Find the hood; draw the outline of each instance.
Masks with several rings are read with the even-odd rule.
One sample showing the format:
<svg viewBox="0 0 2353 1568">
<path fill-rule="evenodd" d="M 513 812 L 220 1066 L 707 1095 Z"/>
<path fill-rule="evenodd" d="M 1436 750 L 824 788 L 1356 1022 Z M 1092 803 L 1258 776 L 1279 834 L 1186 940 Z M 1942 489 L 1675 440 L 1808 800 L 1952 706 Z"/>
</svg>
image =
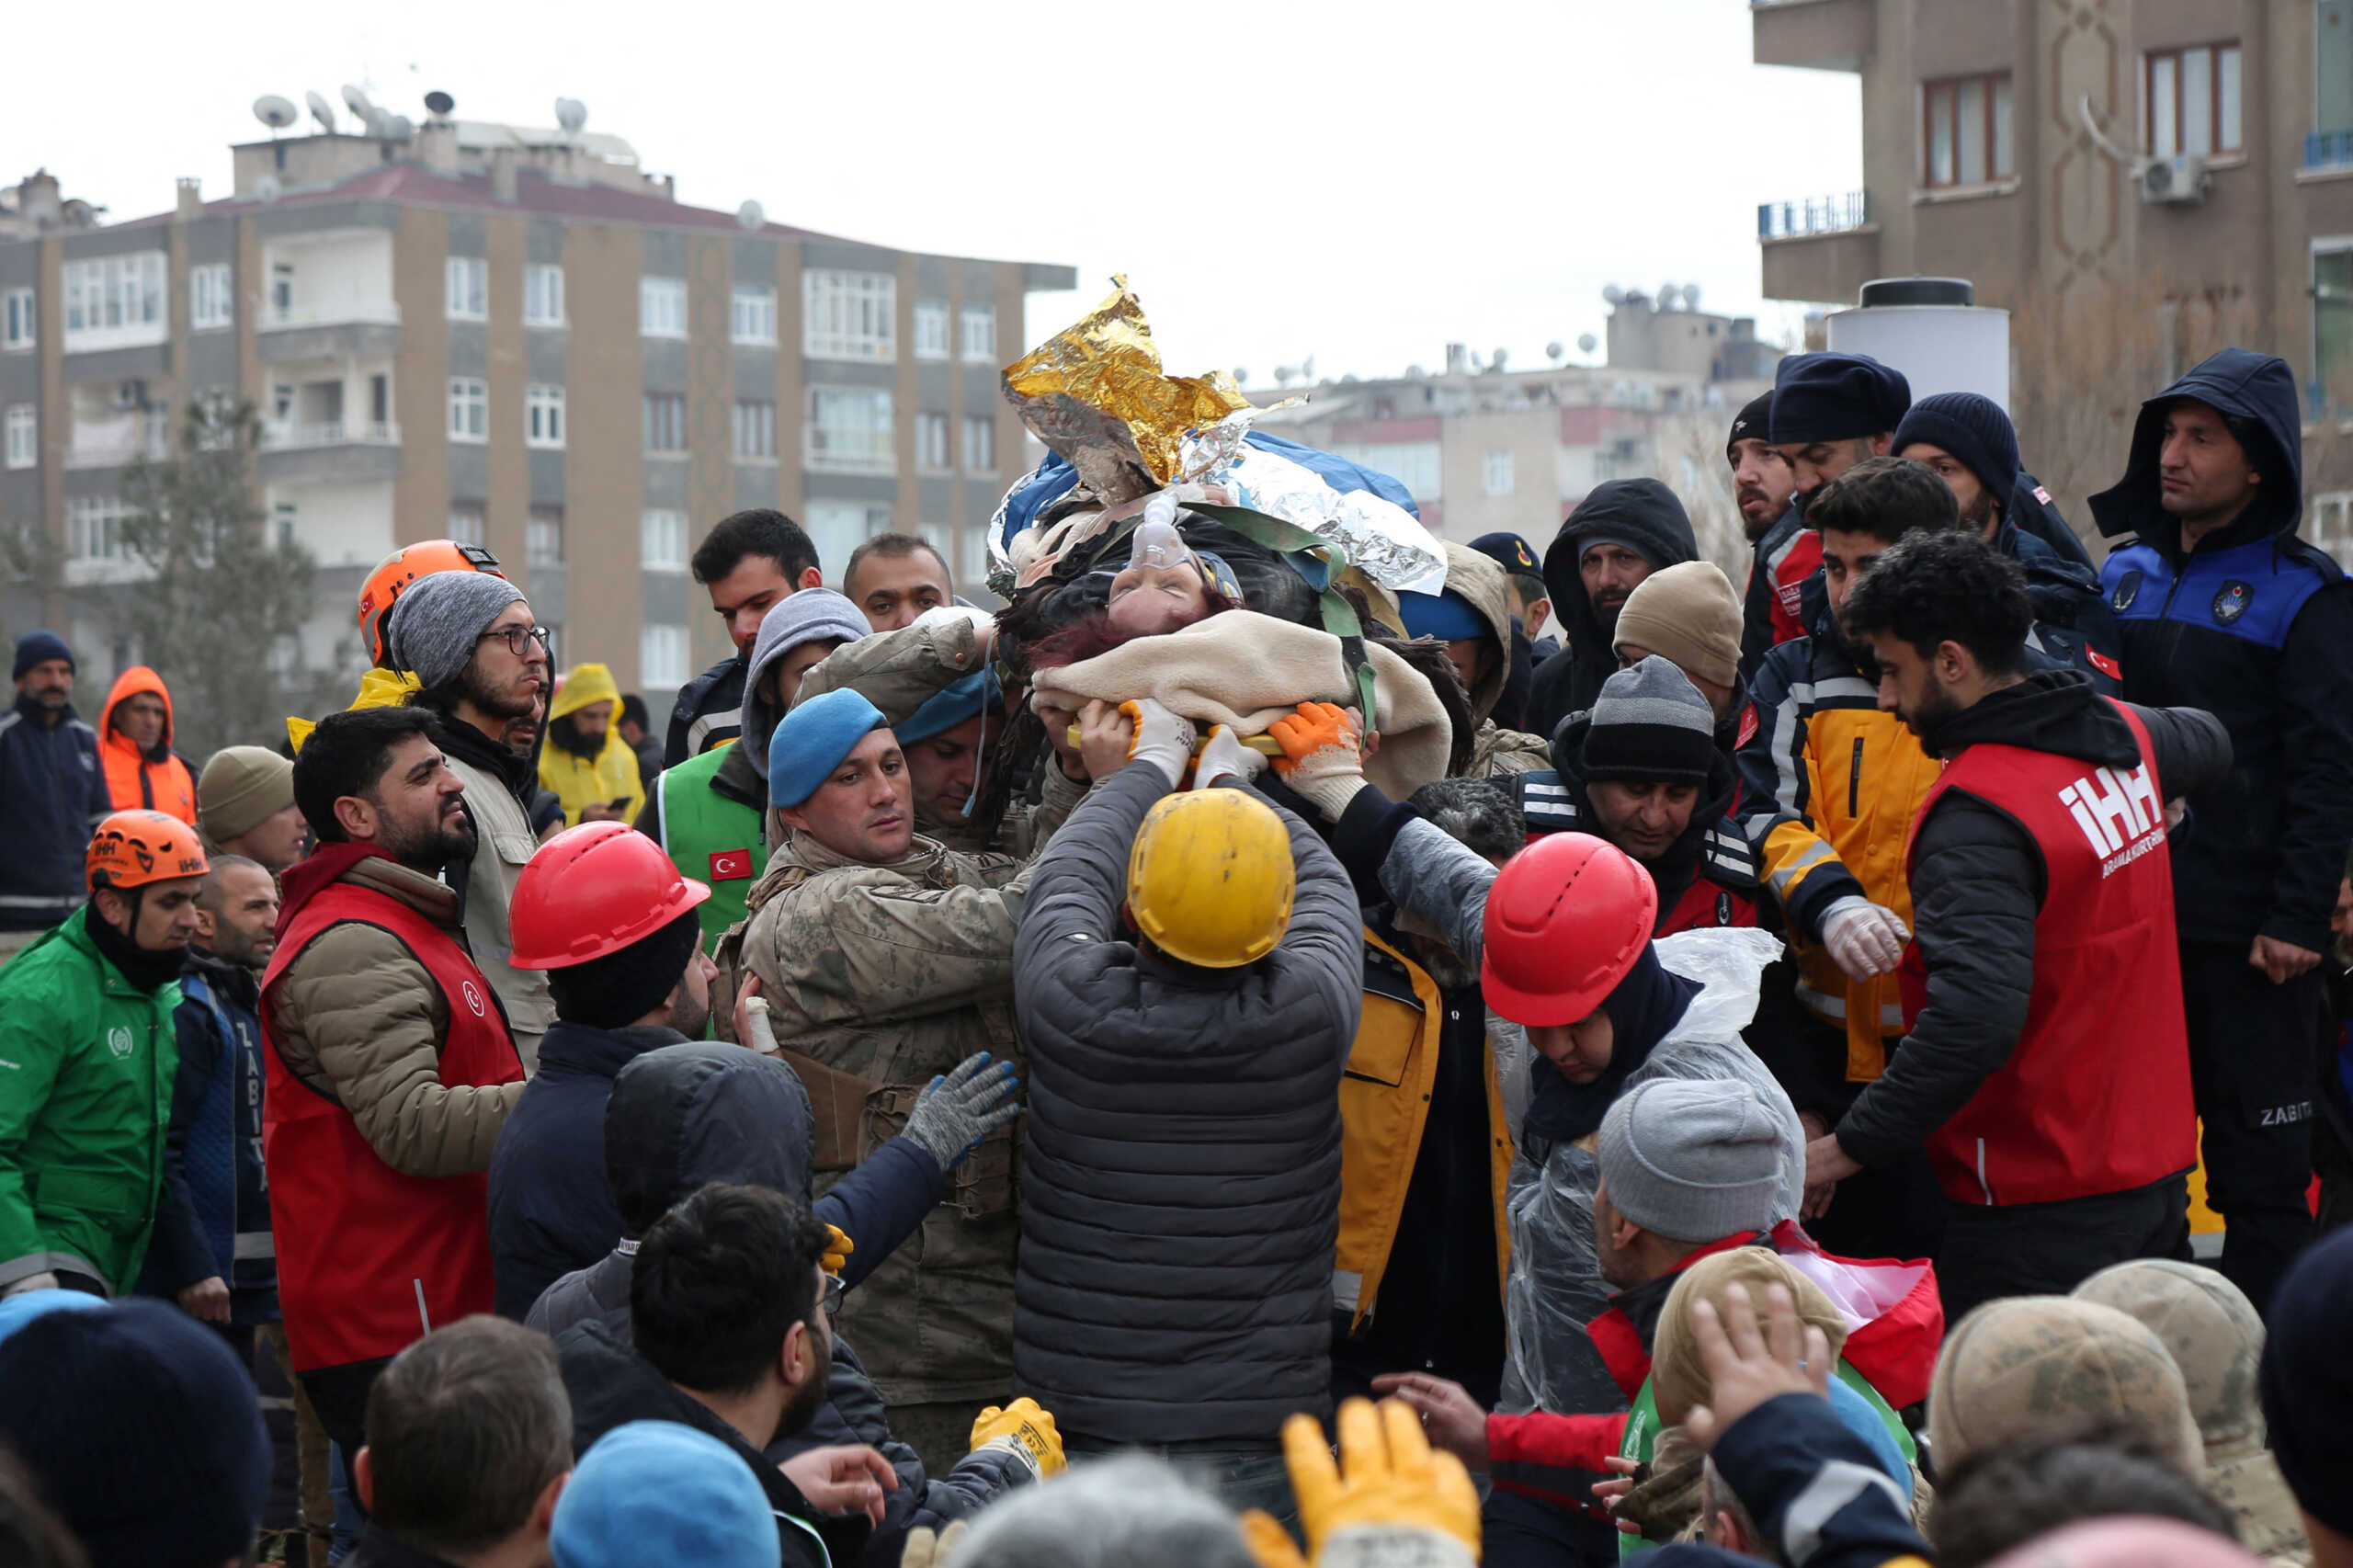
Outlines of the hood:
<svg viewBox="0 0 2353 1568">
<path fill-rule="evenodd" d="M 1604 669 L 1616 667 L 1608 639 L 1584 591 L 1577 562 L 1586 540 L 1595 538 L 1617 539 L 1644 556 L 1655 569 L 1698 559 L 1696 538 L 1682 504 L 1669 488 L 1655 478 L 1608 482 L 1593 488 L 1564 522 L 1544 557 L 1543 575 L 1565 643 L 1587 660 L 1599 660 Z"/>
<path fill-rule="evenodd" d="M 2106 1268 L 2076 1288 L 2074 1298 L 2111 1306 L 2143 1323 L 2164 1344 L 2179 1370 L 2211 1465 L 2257 1451 L 2266 1437 L 2257 1381 L 2265 1337 L 2264 1324 L 2246 1296 L 2217 1271 L 2172 1260 L 2141 1259 Z"/>
<path fill-rule="evenodd" d="M 1948 760 L 1971 744 L 1995 744 L 2055 754 L 2097 766 L 2132 767 L 2140 762 L 2140 751 L 2130 726 L 2116 708 L 2098 695 L 2086 674 L 2074 668 L 2040 670 L 2013 686 L 1995 690 L 1972 706 L 1930 727 L 1921 737 L 1923 748 Z"/>
<path fill-rule="evenodd" d="M 1946 1335 L 1928 1397 L 1931 1446 L 1939 1471 L 1949 1472 L 1974 1455 L 2075 1441 L 2124 1439 L 2143 1443 L 2186 1476 L 2204 1471 L 2203 1448 L 2179 1370 L 2159 1339 L 2133 1317 L 2107 1305 L 2063 1297 L 2029 1296 L 1991 1301 L 1972 1312 Z"/>
<path fill-rule="evenodd" d="M 599 701 L 609 701 L 615 704 L 617 724 L 621 693 L 608 665 L 591 663 L 577 665 L 564 676 L 562 687 L 549 706 L 548 716 L 551 720 L 563 717 Z"/>
<path fill-rule="evenodd" d="M 741 707 L 743 741 L 752 758 L 765 759 L 775 726 L 780 716 L 756 696 L 758 683 L 769 665 L 797 646 L 814 638 L 856 641 L 870 633 L 865 619 L 853 602 L 831 588 L 801 589 L 777 603 L 764 618 L 746 660 Z M 763 777 L 761 790 L 764 801 L 766 786 Z"/>
<path fill-rule="evenodd" d="M 1512 675 L 1513 628 L 1507 576 L 1492 558 L 1454 541 L 1445 543 L 1446 567 L 1445 592 L 1455 595 L 1472 608 L 1495 641 L 1496 656 L 1491 668 L 1470 697 L 1475 719 L 1483 721 L 1492 717 Z"/>
<path fill-rule="evenodd" d="M 100 713 L 97 731 L 104 743 L 113 744 L 117 737 L 112 723 L 116 708 L 133 695 L 151 692 L 162 701 L 165 719 L 164 733 L 156 746 L 147 754 L 149 760 L 159 761 L 169 752 L 176 733 L 171 698 L 160 675 L 148 666 L 135 665 L 124 670 L 113 686 Z"/>
<path fill-rule="evenodd" d="M 2169 557 L 2178 554 L 2178 521 L 2161 508 L 2158 462 L 2168 404 L 2186 397 L 2206 403 L 2234 421 L 2264 482 L 2259 495 L 2245 515 L 2200 542 L 2202 548 L 2224 549 L 2267 536 L 2293 534 L 2302 510 L 2302 406 L 2294 374 L 2284 359 L 2243 349 L 2226 348 L 2208 358 L 2141 406 L 2124 476 L 2116 485 L 2089 498 L 2093 517 L 2103 536 L 2134 535 Z"/>
<path fill-rule="evenodd" d="M 372 667 L 363 673 L 357 694 L 347 711 L 405 705 L 410 695 L 420 689 L 420 684 L 413 675 L 393 672 L 379 667 Z M 290 746 L 297 754 L 316 724 L 315 721 L 290 716 L 286 722 Z"/>
<path fill-rule="evenodd" d="M 1665 920 L 1689 883 L 1705 852 L 1709 834 L 1722 822 L 1739 790 L 1739 775 L 1726 752 L 1720 746 L 1711 754 L 1708 777 L 1700 788 L 1688 826 L 1659 860 L 1645 865 L 1659 891 L 1659 917 Z M 1571 790 L 1582 822 L 1598 826 L 1586 790 L 1583 752 L 1591 725 L 1590 713 L 1576 713 L 1564 720 L 1553 737 L 1552 755 L 1554 767 Z"/>
<path fill-rule="evenodd" d="M 616 1075 L 603 1126 L 607 1179 L 628 1234 L 633 1235 L 685 1196 L 711 1180 L 762 1187 L 781 1192 L 804 1207 L 811 1203 L 813 1113 L 808 1092 L 784 1061 L 717 1041 L 665 1046 L 633 1058 Z"/>
</svg>

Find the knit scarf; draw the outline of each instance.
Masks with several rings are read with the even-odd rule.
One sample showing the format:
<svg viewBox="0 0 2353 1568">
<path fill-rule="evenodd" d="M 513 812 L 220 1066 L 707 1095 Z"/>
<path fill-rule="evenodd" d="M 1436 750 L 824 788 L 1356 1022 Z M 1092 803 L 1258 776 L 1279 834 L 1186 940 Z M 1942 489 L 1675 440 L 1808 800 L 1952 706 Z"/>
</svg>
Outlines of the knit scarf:
<svg viewBox="0 0 2353 1568">
<path fill-rule="evenodd" d="M 100 953 L 141 993 L 151 995 L 180 974 L 188 956 L 184 947 L 158 951 L 144 950 L 102 918 L 94 902 L 85 908 L 85 928 Z M 143 902 L 144 889 L 123 890 L 122 895 L 132 903 L 134 929 Z"/>
<path fill-rule="evenodd" d="M 1610 1064 L 1591 1084 L 1574 1084 L 1540 1054 L 1530 1065 L 1533 1090 L 1524 1124 L 1529 1132 L 1552 1142 L 1574 1142 L 1596 1132 L 1630 1076 L 1646 1063 L 1656 1046 L 1681 1019 L 1701 985 L 1668 971 L 1657 961 L 1654 947 L 1646 943 L 1637 961 L 1602 1003 L 1614 1030 Z"/>
</svg>

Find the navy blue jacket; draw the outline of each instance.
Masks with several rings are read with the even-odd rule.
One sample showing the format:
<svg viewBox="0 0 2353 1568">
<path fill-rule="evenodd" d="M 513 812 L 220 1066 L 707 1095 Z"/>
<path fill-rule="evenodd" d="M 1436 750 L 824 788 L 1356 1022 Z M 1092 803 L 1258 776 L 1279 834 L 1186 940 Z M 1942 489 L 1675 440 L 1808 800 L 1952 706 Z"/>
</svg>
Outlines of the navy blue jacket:
<svg viewBox="0 0 2353 1568">
<path fill-rule="evenodd" d="M 7 807 L 0 815 L 0 931 L 47 930 L 74 914 L 85 898 L 85 858 L 95 825 L 113 809 L 105 773 L 98 757 L 96 732 L 68 705 L 54 725 L 44 722 L 46 712 L 30 696 L 21 695 L 0 719 L 0 799 Z"/>
<path fill-rule="evenodd" d="M 696 676 L 680 688 L 669 717 L 663 766 L 672 767 L 740 735 L 747 659 L 733 655 Z"/>
<path fill-rule="evenodd" d="M 191 1285 L 217 1276 L 231 1286 L 233 1323 L 248 1325 L 279 1321 L 276 1261 L 262 1143 L 264 1065 L 256 975 L 192 947 L 180 980 L 183 999 L 174 1017 L 178 1062 L 165 1145 L 164 1185 L 151 1245 L 137 1289 L 167 1299 Z"/>
<path fill-rule="evenodd" d="M 2141 705 L 2202 707 L 2225 724 L 2235 756 L 2228 782 L 2189 797 L 2195 820 L 2171 851 L 2179 927 L 2183 939 L 2245 946 L 2258 933 L 2321 953 L 2329 949 L 2328 920 L 2353 824 L 2353 589 L 2335 560 L 2295 536 L 2301 515 L 2301 411 L 2294 374 L 2281 359 L 2226 348 L 2143 404 L 2124 479 L 2089 503 L 2103 534 L 2133 539 L 2107 560 L 2101 578 L 2122 640 L 2125 699 Z M 2243 515 L 2180 552 L 2178 521 L 2161 507 L 2158 464 L 2167 405 L 2185 397 L 2208 404 L 2231 419 L 2264 482 Z"/>
</svg>

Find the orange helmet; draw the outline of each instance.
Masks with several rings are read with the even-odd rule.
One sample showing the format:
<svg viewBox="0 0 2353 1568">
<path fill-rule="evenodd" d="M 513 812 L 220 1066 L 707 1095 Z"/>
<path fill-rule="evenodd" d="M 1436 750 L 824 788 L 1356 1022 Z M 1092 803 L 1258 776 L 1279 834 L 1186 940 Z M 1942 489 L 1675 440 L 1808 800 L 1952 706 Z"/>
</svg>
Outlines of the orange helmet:
<svg viewBox="0 0 2353 1568">
<path fill-rule="evenodd" d="M 389 655 L 384 625 L 400 593 L 418 578 L 445 571 L 479 571 L 504 577 L 498 560 L 485 548 L 444 539 L 422 541 L 398 549 L 378 564 L 363 583 L 358 599 L 358 623 L 375 665 L 384 667 Z"/>
<path fill-rule="evenodd" d="M 194 828 L 161 812 L 142 809 L 114 812 L 100 822 L 86 854 L 85 879 L 92 892 L 101 888 L 127 889 L 207 873 L 209 861 Z"/>
</svg>

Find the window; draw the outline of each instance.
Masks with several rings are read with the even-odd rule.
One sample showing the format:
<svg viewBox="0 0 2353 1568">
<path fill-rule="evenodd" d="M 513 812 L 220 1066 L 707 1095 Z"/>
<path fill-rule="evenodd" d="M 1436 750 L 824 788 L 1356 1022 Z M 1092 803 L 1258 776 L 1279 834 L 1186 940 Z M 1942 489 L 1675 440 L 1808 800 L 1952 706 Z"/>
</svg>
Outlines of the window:
<svg viewBox="0 0 2353 1568">
<path fill-rule="evenodd" d="M 2313 285 L 2314 343 L 2313 363 L 2319 395 L 2327 409 L 2341 415 L 2353 408 L 2353 242 L 2338 242 L 2332 249 L 2315 247 L 2313 258 Z"/>
<path fill-rule="evenodd" d="M 683 686 L 689 677 L 688 629 L 683 624 L 647 622 L 641 628 L 640 686 L 648 688 L 661 688 Z"/>
<path fill-rule="evenodd" d="M 993 473 L 996 468 L 995 449 L 995 423 L 992 417 L 984 415 L 966 415 L 962 426 L 962 466 L 967 472 L 977 474 Z"/>
<path fill-rule="evenodd" d="M 452 440 L 478 442 L 487 440 L 486 383 L 479 378 L 452 378 L 449 382 L 449 434 Z M 290 406 L 290 389 L 281 383 L 278 388 L 277 417 L 284 419 Z"/>
<path fill-rule="evenodd" d="M 842 472 L 889 472 L 895 467 L 892 393 L 881 390 L 818 387 L 810 390 L 811 416 L 806 446 L 807 464 L 812 469 Z"/>
<path fill-rule="evenodd" d="M 645 570 L 685 572 L 688 566 L 687 515 L 675 510 L 646 510 L 642 517 L 641 565 Z"/>
<path fill-rule="evenodd" d="M 129 554 L 120 525 L 133 513 L 117 497 L 75 496 L 67 499 L 68 553 L 78 560 L 118 560 Z"/>
<path fill-rule="evenodd" d="M 914 350 L 915 358 L 926 360 L 944 360 L 949 358 L 949 307 L 943 301 L 919 301 L 915 305 L 913 314 Z"/>
<path fill-rule="evenodd" d="M 564 559 L 563 514 L 560 507 L 535 507 L 529 511 L 527 527 L 526 554 L 528 564 L 534 566 L 555 566 L 563 564 Z"/>
<path fill-rule="evenodd" d="M 486 259 L 482 257 L 452 256 L 446 262 L 446 314 L 449 320 L 486 320 Z"/>
<path fill-rule="evenodd" d="M 538 448 L 561 449 L 564 444 L 564 388 L 556 385 L 531 383 L 526 389 L 526 445 Z"/>
<path fill-rule="evenodd" d="M 283 550 L 289 549 L 296 542 L 299 519 L 299 512 L 296 503 L 279 500 L 272 505 L 272 535 L 277 548 Z"/>
<path fill-rule="evenodd" d="M 805 525 L 819 559 L 846 562 L 850 553 L 867 539 L 892 529 L 892 508 L 885 503 L 821 499 L 810 501 L 805 507 Z"/>
<path fill-rule="evenodd" d="M 5 415 L 5 466 L 11 470 L 35 467 L 39 460 L 37 407 L 29 403 L 9 405 Z"/>
<path fill-rule="evenodd" d="M 70 263 L 63 268 L 65 349 L 71 352 L 161 342 L 169 335 L 164 306 L 165 257 L 163 252 L 148 252 Z"/>
<path fill-rule="evenodd" d="M 995 312 L 993 305 L 967 306 L 961 312 L 961 358 L 969 362 L 993 362 L 996 357 L 995 335 Z"/>
<path fill-rule="evenodd" d="M 2333 555 L 2341 564 L 2353 560 L 2353 492 L 2339 491 L 2314 494 L 2307 507 L 2310 542 Z"/>
<path fill-rule="evenodd" d="M 641 335 L 650 337 L 682 338 L 688 335 L 686 280 L 673 278 L 645 277 L 641 279 L 640 293 Z"/>
<path fill-rule="evenodd" d="M 1438 441 L 1342 444 L 1332 446 L 1333 453 L 1397 479 L 1417 501 L 1442 499 L 1440 451 Z"/>
<path fill-rule="evenodd" d="M 560 327 L 565 324 L 563 272 L 560 266 L 539 264 L 526 267 L 524 320 L 527 326 Z"/>
<path fill-rule="evenodd" d="M 895 278 L 892 275 L 817 270 L 804 273 L 804 353 L 812 358 L 887 361 L 895 360 Z"/>
<path fill-rule="evenodd" d="M 925 413 L 915 415 L 915 461 L 919 469 L 932 471 L 949 470 L 949 415 L 945 414 Z"/>
<path fill-rule="evenodd" d="M 737 285 L 731 294 L 731 340 L 737 344 L 773 345 L 777 342 L 777 295 L 772 288 Z"/>
<path fill-rule="evenodd" d="M 281 261 L 271 264 L 270 304 L 275 316 L 281 324 L 290 317 L 293 308 L 295 268 L 291 263 Z"/>
<path fill-rule="evenodd" d="M 1512 494 L 1514 487 L 1514 453 L 1506 449 L 1487 451 L 1484 455 L 1483 468 L 1484 493 L 1490 496 L 1501 496 Z"/>
<path fill-rule="evenodd" d="M 733 453 L 739 459 L 773 460 L 777 456 L 776 445 L 775 403 L 764 401 L 738 401 L 733 407 Z"/>
<path fill-rule="evenodd" d="M 683 452 L 687 450 L 685 400 L 682 394 L 647 393 L 643 399 L 643 434 L 645 449 L 650 452 Z"/>
<path fill-rule="evenodd" d="M 1925 170 L 1922 183 L 1928 187 L 1976 186 L 2015 176 L 2015 158 L 2012 131 L 2012 85 L 2008 74 L 1927 83 L 1923 89 Z"/>
<path fill-rule="evenodd" d="M 189 268 L 188 284 L 191 331 L 199 331 L 232 327 L 234 320 L 232 267 L 227 264 L 211 264 Z"/>
<path fill-rule="evenodd" d="M 7 290 L 5 297 L 5 331 L 0 333 L 0 347 L 9 350 L 30 349 L 36 343 L 36 312 L 34 292 L 31 289 L 20 288 Z"/>
<path fill-rule="evenodd" d="M 2242 151 L 2241 49 L 2235 41 L 2149 53 L 2146 71 L 2147 141 L 2151 155 L 2163 158 L 2184 154 L 2211 155 Z"/>
<path fill-rule="evenodd" d="M 452 505 L 448 516 L 448 538 L 456 542 L 479 547 L 486 544 L 486 530 L 483 508 L 475 505 Z"/>
</svg>

